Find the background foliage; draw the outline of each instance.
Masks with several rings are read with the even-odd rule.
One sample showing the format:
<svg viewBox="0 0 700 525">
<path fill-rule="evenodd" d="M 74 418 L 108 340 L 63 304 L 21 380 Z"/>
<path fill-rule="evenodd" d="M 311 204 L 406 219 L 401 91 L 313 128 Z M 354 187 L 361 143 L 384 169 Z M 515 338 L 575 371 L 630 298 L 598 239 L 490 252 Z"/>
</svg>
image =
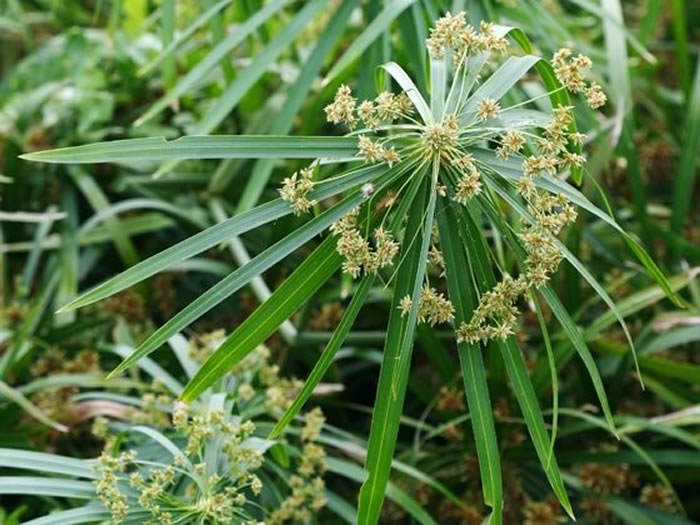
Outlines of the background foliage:
<svg viewBox="0 0 700 525">
<path fill-rule="evenodd" d="M 202 134 L 338 135 L 323 119 L 323 109 L 344 81 L 363 99 L 376 96 L 376 67 L 393 60 L 402 65 L 424 92 L 427 87 L 426 30 L 441 13 L 466 9 L 473 20 L 487 19 L 522 28 L 539 54 L 547 58 L 563 44 L 589 56 L 611 102 L 600 112 L 577 110 L 579 126 L 591 132 L 585 149 L 589 159 L 581 191 L 643 243 L 682 299 L 684 308 L 670 301 L 621 236 L 594 215 L 582 216 L 566 235 L 565 246 L 580 259 L 612 297 L 631 332 L 646 390 L 641 389 L 628 343 L 613 313 L 575 269 L 565 263 L 552 284 L 592 353 L 602 375 L 620 439 L 612 436 L 585 368 L 575 359 L 571 339 L 548 308 L 524 315 L 517 337 L 548 425 L 553 392 L 559 397 L 556 457 L 577 515 L 583 522 L 681 523 L 698 519 L 700 366 L 698 362 L 700 233 L 695 179 L 700 148 L 700 71 L 698 54 L 700 6 L 682 0 L 633 2 L 614 0 L 529 1 L 351 0 L 196 2 L 0 0 L 0 187 L 2 194 L 0 253 L 2 312 L 0 371 L 0 446 L 85 458 L 97 457 L 103 445 L 89 433 L 89 400 L 124 394 L 138 400 L 149 388 L 148 372 L 131 370 L 108 382 L 103 378 L 125 355 L 212 285 L 305 223 L 301 218 L 273 219 L 246 236 L 222 235 L 206 251 L 112 297 L 77 311 L 55 311 L 86 289 L 235 214 L 276 198 L 280 181 L 304 164 L 302 160 L 249 159 L 144 161 L 78 165 L 38 164 L 19 159 L 20 154 L 111 139 Z M 444 330 L 418 327 L 413 362 L 382 522 L 478 523 L 486 513 L 454 344 Z M 329 428 L 320 436 L 331 457 L 326 478 L 329 505 L 317 516 L 320 523 L 354 519 L 391 297 L 377 282 L 367 290 L 369 300 L 355 321 L 312 403 L 323 406 Z M 564 514 L 554 503 L 497 353 L 485 353 L 504 481 L 505 522 L 552 523 Z M 285 375 L 306 378 L 349 304 L 352 281 L 337 274 L 277 329 L 270 320 L 268 346 Z M 184 334 L 191 338 L 219 328 L 232 333 L 322 242 L 305 244 L 190 326 Z M 79 493 L 16 494 L 9 479 L 0 489 L 7 524 L 82 505 Z M 178 381 L 186 380 L 173 345 L 155 345 L 151 359 Z M 559 381 L 553 385 L 546 354 L 550 345 L 557 359 Z M 7 476 L 25 475 L 7 460 L 0 459 Z M 502 262 L 509 258 L 497 236 L 492 243 Z M 517 87 L 526 95 L 533 84 L 527 77 Z"/>
</svg>

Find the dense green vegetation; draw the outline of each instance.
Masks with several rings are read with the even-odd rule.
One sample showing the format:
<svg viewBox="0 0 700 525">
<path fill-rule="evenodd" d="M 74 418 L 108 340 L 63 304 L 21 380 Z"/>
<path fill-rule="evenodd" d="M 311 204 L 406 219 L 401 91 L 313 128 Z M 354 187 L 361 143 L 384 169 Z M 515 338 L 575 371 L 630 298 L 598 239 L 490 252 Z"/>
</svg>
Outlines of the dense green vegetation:
<svg viewBox="0 0 700 525">
<path fill-rule="evenodd" d="M 71 523 L 529 523 L 692 523 L 700 518 L 700 311 L 700 210 L 696 185 L 700 145 L 700 29 L 700 5 L 685 1 L 558 0 L 310 0 L 102 1 L 0 0 L 0 523 L 66 524 Z"/>
</svg>

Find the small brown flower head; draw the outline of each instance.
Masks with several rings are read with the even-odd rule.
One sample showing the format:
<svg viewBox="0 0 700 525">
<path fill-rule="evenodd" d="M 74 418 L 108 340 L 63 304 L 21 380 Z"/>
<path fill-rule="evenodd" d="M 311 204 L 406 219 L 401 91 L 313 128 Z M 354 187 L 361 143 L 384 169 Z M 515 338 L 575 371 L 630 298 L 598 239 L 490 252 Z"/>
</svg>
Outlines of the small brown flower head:
<svg viewBox="0 0 700 525">
<path fill-rule="evenodd" d="M 467 201 L 481 193 L 482 187 L 481 178 L 479 172 L 475 169 L 471 169 L 469 173 L 463 174 L 457 182 L 456 191 L 452 198 L 455 201 L 464 205 Z"/>
<path fill-rule="evenodd" d="M 367 162 L 372 163 L 378 162 L 382 159 L 384 148 L 377 142 L 372 141 L 372 140 L 364 135 L 359 135 L 358 148 L 360 154 Z"/>
<path fill-rule="evenodd" d="M 634 478 L 630 471 L 629 465 L 624 464 L 616 465 L 607 465 L 592 463 L 580 466 L 579 477 L 584 486 L 598 493 L 607 495 L 614 494 L 619 494 L 634 484 Z"/>
<path fill-rule="evenodd" d="M 459 40 L 456 49 L 457 53 L 454 59 L 457 59 L 470 53 L 482 49 L 483 43 L 481 36 L 477 32 L 471 25 L 467 25 L 459 34 Z"/>
<path fill-rule="evenodd" d="M 576 132 L 569 135 L 569 139 L 573 144 L 578 145 L 582 145 L 585 141 L 587 137 L 585 133 Z"/>
<path fill-rule="evenodd" d="M 607 101 L 607 97 L 603 91 L 601 86 L 597 83 L 591 83 L 589 87 L 586 90 L 586 98 L 589 105 L 592 109 L 597 109 L 605 105 Z"/>
<path fill-rule="evenodd" d="M 378 142 L 373 141 L 364 135 L 360 135 L 358 142 L 358 150 L 360 155 L 369 163 L 386 162 L 390 167 L 401 158 L 393 147 L 386 148 Z"/>
<path fill-rule="evenodd" d="M 479 101 L 477 108 L 477 118 L 481 121 L 485 121 L 493 119 L 497 117 L 501 109 L 499 103 L 493 99 L 489 98 L 484 98 Z"/>
<path fill-rule="evenodd" d="M 438 401 L 438 409 L 442 411 L 449 411 L 462 412 L 464 409 L 464 394 L 460 389 L 444 386 L 440 389 Z"/>
<path fill-rule="evenodd" d="M 592 65 L 591 59 L 584 55 L 578 55 L 572 59 L 572 51 L 566 48 L 562 48 L 555 53 L 552 60 L 552 64 L 558 79 L 568 90 L 578 93 L 583 92 L 586 87 L 584 76 L 590 69 Z"/>
<path fill-rule="evenodd" d="M 387 163 L 391 168 L 395 162 L 399 162 L 400 158 L 398 153 L 393 146 L 388 148 L 383 148 L 382 155 L 382 160 Z"/>
<path fill-rule="evenodd" d="M 377 119 L 381 121 L 392 121 L 402 116 L 406 108 L 405 97 L 395 95 L 391 92 L 383 91 L 375 98 L 374 105 L 374 109 Z"/>
<path fill-rule="evenodd" d="M 316 407 L 305 415 L 305 424 L 302 430 L 302 441 L 316 441 L 319 436 L 325 420 L 323 413 L 319 407 Z"/>
<path fill-rule="evenodd" d="M 459 37 L 466 27 L 466 12 L 461 12 L 453 16 L 448 12 L 447 14 L 436 21 L 434 27 L 431 28 L 429 37 L 426 42 L 431 57 L 438 59 L 443 58 L 446 50 L 456 48 L 459 43 Z"/>
<path fill-rule="evenodd" d="M 358 115 L 368 128 L 373 129 L 380 125 L 380 120 L 377 114 L 376 110 L 372 101 L 365 100 L 358 107 L 357 111 Z"/>
<path fill-rule="evenodd" d="M 331 227 L 331 231 L 339 236 L 336 248 L 339 254 L 344 257 L 343 270 L 355 278 L 359 277 L 363 272 L 366 274 L 375 273 L 380 269 L 392 265 L 394 258 L 398 252 L 399 246 L 390 232 L 381 227 L 377 228 L 374 232 L 375 249 L 371 248 L 368 240 L 363 237 L 356 223 L 358 210 L 356 209 L 338 221 Z"/>
<path fill-rule="evenodd" d="M 434 244 L 432 244 L 428 256 L 428 262 L 432 265 L 438 269 L 443 273 L 445 268 L 445 263 L 443 255 L 439 248 Z"/>
<path fill-rule="evenodd" d="M 402 298 L 399 304 L 398 308 L 401 312 L 401 316 L 403 317 L 409 313 L 412 307 L 412 300 L 411 298 L 408 294 Z"/>
<path fill-rule="evenodd" d="M 501 145 L 497 148 L 496 152 L 499 158 L 503 159 L 507 159 L 510 155 L 518 153 L 524 144 L 525 140 L 521 132 L 517 130 L 509 130 L 501 137 Z"/>
<path fill-rule="evenodd" d="M 351 92 L 350 88 L 345 85 L 341 85 L 336 94 L 333 102 L 325 107 L 324 110 L 328 121 L 335 124 L 344 123 L 351 129 L 355 127 L 357 120 L 354 114 L 355 110 L 356 101 Z"/>
<path fill-rule="evenodd" d="M 676 503 L 672 491 L 666 486 L 659 483 L 654 484 L 650 484 L 643 487 L 639 498 L 640 502 L 648 506 L 656 508 L 664 512 L 672 514 L 677 513 Z"/>
<path fill-rule="evenodd" d="M 433 326 L 439 323 L 444 323 L 452 321 L 454 317 L 454 308 L 451 302 L 440 292 L 426 284 L 421 291 L 418 313 L 418 321 L 421 323 L 427 323 Z"/>
<path fill-rule="evenodd" d="M 393 265 L 393 260 L 399 249 L 399 245 L 390 232 L 382 227 L 378 227 L 374 232 L 375 248 L 369 265 L 371 270 L 375 271 L 381 268 L 387 267 Z"/>
<path fill-rule="evenodd" d="M 508 42 L 506 38 L 496 34 L 493 23 L 481 21 L 480 26 L 481 33 L 480 38 L 480 49 L 487 51 L 491 51 L 501 53 L 506 51 L 508 47 Z"/>
<path fill-rule="evenodd" d="M 292 176 L 284 179 L 282 187 L 278 190 L 281 198 L 291 204 L 294 214 L 298 215 L 302 213 L 306 212 L 316 204 L 315 200 L 308 199 L 308 194 L 313 188 L 314 184 L 312 179 L 313 171 L 313 167 L 307 167 L 299 172 L 295 172 Z"/>
<path fill-rule="evenodd" d="M 539 502 L 530 500 L 526 502 L 523 514 L 524 518 L 523 525 L 557 525 L 566 521 L 566 518 L 561 514 L 559 506 L 556 502 L 543 501 Z"/>
<path fill-rule="evenodd" d="M 422 143 L 425 149 L 433 154 L 438 154 L 455 148 L 457 144 L 459 136 L 459 124 L 458 120 L 454 114 L 447 114 L 440 123 L 427 125 L 424 129 L 421 138 Z"/>
</svg>

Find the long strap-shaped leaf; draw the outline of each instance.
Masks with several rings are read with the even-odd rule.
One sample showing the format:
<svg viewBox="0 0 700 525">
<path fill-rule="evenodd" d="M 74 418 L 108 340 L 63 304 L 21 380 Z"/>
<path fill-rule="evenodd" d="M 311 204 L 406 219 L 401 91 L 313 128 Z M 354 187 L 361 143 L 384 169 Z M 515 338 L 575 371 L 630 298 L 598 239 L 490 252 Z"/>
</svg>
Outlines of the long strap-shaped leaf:
<svg viewBox="0 0 700 525">
<path fill-rule="evenodd" d="M 325 283 L 341 265 L 342 257 L 336 252 L 336 238 L 329 237 L 310 255 L 272 295 L 268 300 L 257 308 L 220 346 L 206 362 L 186 387 L 181 397 L 187 401 L 192 401 L 215 381 L 224 375 L 238 362 L 274 332 L 281 323 L 287 319 Z M 323 363 L 315 368 L 313 373 L 322 376 L 325 361 L 331 360 L 336 351 L 335 346 L 341 344 L 345 337 L 341 332 L 345 329 L 349 330 L 354 318 L 348 318 L 348 323 L 344 324 L 326 350 L 322 359 Z M 369 284 L 366 292 L 358 291 L 357 300 L 350 311 L 356 316 L 364 300 L 362 295 L 369 291 Z M 394 178 L 387 174 L 386 183 L 379 186 L 379 191 L 383 191 Z M 305 388 L 310 396 L 313 389 L 312 381 L 307 381 Z M 394 173 L 401 175 L 406 168 L 395 168 Z M 302 402 L 296 406 L 301 407 Z"/>
<path fill-rule="evenodd" d="M 179 46 L 187 40 L 199 29 L 231 2 L 233 0 L 220 0 L 213 5 L 192 22 L 185 30 L 180 33 L 161 50 L 158 55 L 149 62 L 141 67 L 138 72 L 138 76 L 143 76 L 149 73 L 167 59 L 174 58 L 173 54 Z M 239 29 L 234 32 L 236 38 L 239 39 L 241 31 Z"/>
<path fill-rule="evenodd" d="M 342 262 L 342 257 L 336 252 L 336 238 L 328 237 L 284 282 L 267 301 L 258 307 L 217 349 L 207 360 L 186 386 L 181 398 L 186 401 L 193 401 L 213 383 L 228 373 L 232 367 L 247 355 L 275 331 L 282 322 L 287 319 L 325 283 L 338 269 Z"/>
<path fill-rule="evenodd" d="M 327 6 L 329 0 L 308 0 L 290 21 L 284 24 L 282 29 L 252 61 L 246 68 L 242 70 L 215 103 L 211 105 L 201 121 L 196 124 L 194 128 L 196 133 L 211 133 L 228 115 L 241 99 L 265 72 L 269 66 L 280 56 L 282 52 L 286 51 L 313 18 L 319 15 L 322 10 Z"/>
<path fill-rule="evenodd" d="M 390 473 L 410 368 L 414 334 L 417 321 L 418 305 L 425 272 L 436 201 L 437 162 L 433 169 L 432 183 L 426 212 L 424 189 L 417 197 L 408 215 L 407 232 L 402 245 L 401 256 L 402 261 L 397 275 L 383 356 L 372 419 L 365 467 L 368 472 L 368 479 L 361 486 L 358 509 L 358 523 L 372 524 L 378 521 Z M 400 301 L 407 295 L 412 299 L 412 307 L 404 317 L 399 310 Z M 414 243 L 414 237 L 421 240 Z"/>
<path fill-rule="evenodd" d="M 341 57 L 337 60 L 324 80 L 324 84 L 328 84 L 336 76 L 340 73 L 356 59 L 385 31 L 388 29 L 393 20 L 412 4 L 417 0 L 390 0 L 386 5 L 382 11 L 372 20 L 358 37 L 353 42 Z"/>
<path fill-rule="evenodd" d="M 95 487 L 92 482 L 86 481 L 80 481 L 58 478 L 37 477 L 27 476 L 4 476 L 0 478 L 0 494 L 30 494 L 36 496 L 40 495 L 84 499 L 90 499 L 95 497 Z"/>
<path fill-rule="evenodd" d="M 229 36 L 218 44 L 183 77 L 172 90 L 159 100 L 135 122 L 136 127 L 141 125 L 154 117 L 174 101 L 191 89 L 233 49 L 242 42 L 262 24 L 286 5 L 290 0 L 273 0 L 265 5 L 242 24 L 231 32 Z"/>
<path fill-rule="evenodd" d="M 434 122 L 432 113 L 429 106 L 413 81 L 401 66 L 394 62 L 389 62 L 381 66 L 399 85 L 411 101 L 422 119 L 427 124 Z M 382 87 L 382 78 L 380 75 L 379 82 L 380 90 Z"/>
<path fill-rule="evenodd" d="M 270 433 L 269 439 L 274 439 L 279 436 L 307 401 L 329 368 L 337 352 L 345 340 L 370 291 L 371 287 L 374 282 L 374 276 L 370 275 L 364 277 L 357 289 L 339 324 L 325 348 L 290 407 L 286 410 Z M 393 232 L 397 230 L 410 206 L 421 183 L 420 178 L 416 177 L 397 207 L 391 228 Z"/>
<path fill-rule="evenodd" d="M 470 122 L 476 113 L 479 102 L 484 99 L 489 98 L 498 101 L 542 58 L 531 55 L 527 55 L 522 57 L 509 57 L 474 93 L 467 101 L 462 115 L 459 119 L 463 122 Z"/>
<path fill-rule="evenodd" d="M 294 231 L 289 235 L 268 248 L 210 288 L 173 317 L 157 330 L 111 373 L 110 377 L 124 370 L 162 345 L 170 338 L 244 286 L 254 277 L 259 275 L 322 232 L 362 202 L 364 198 L 361 193 L 357 192 Z"/>
<path fill-rule="evenodd" d="M 367 297 L 374 281 L 374 276 L 369 275 L 363 278 L 354 294 L 352 299 L 344 313 L 340 322 L 306 380 L 293 402 L 287 409 L 269 434 L 268 439 L 275 439 L 279 437 L 287 426 L 299 412 L 311 396 L 315 388 L 319 383 L 332 363 L 337 352 L 345 340 Z"/>
<path fill-rule="evenodd" d="M 95 479 L 97 476 L 89 461 L 53 454 L 31 451 L 4 448 L 0 448 L 0 466 L 10 468 L 29 470 L 54 474 L 60 474 L 82 478 Z"/>
<path fill-rule="evenodd" d="M 64 306 L 61 310 L 75 309 L 98 301 L 121 291 L 184 260 L 194 256 L 224 241 L 292 213 L 292 209 L 289 203 L 281 199 L 277 199 L 240 214 L 208 228 L 181 242 L 172 246 L 132 267 L 92 289 Z M 309 197 L 319 201 L 376 178 L 387 168 L 381 166 L 356 170 L 334 180 L 320 183 Z"/>
<path fill-rule="evenodd" d="M 493 509 L 489 522 L 495 524 L 502 523 L 503 499 L 501 468 L 496 434 L 481 347 L 461 342 L 458 347 L 464 385 L 480 467 L 484 502 Z M 440 245 L 444 256 L 449 295 L 455 309 L 455 325 L 468 321 L 474 308 L 474 293 L 467 270 L 468 263 L 457 228 L 458 224 L 449 205 L 441 200 L 437 218 L 440 236 Z"/>
<path fill-rule="evenodd" d="M 302 69 L 293 84 L 289 86 L 285 100 L 267 132 L 274 135 L 280 135 L 289 133 L 292 127 L 296 116 L 307 96 L 325 61 L 347 28 L 347 21 L 360 0 L 344 0 L 335 12 L 312 52 L 306 60 Z M 252 208 L 258 201 L 269 180 L 275 163 L 274 159 L 260 159 L 253 168 L 252 173 L 240 198 L 237 205 L 237 211 L 241 212 Z"/>
<path fill-rule="evenodd" d="M 544 286 L 539 290 L 559 321 L 569 340 L 577 351 L 588 371 L 606 418 L 611 426 L 611 431 L 615 433 L 614 422 L 601 377 L 594 360 L 582 334 L 554 291 L 548 286 Z M 505 225 L 501 224 L 500 228 L 504 231 L 505 236 L 522 267 L 524 267 L 526 255 L 522 247 Z M 533 220 L 529 213 L 513 200 L 509 199 L 509 203 L 532 222 Z M 610 300 L 613 305 L 613 309 L 622 325 L 626 330 L 626 325 L 616 306 Z M 496 223 L 502 223 L 500 216 L 495 212 L 492 217 Z M 495 188 L 496 184 L 490 184 L 490 188 Z M 499 194 L 505 197 L 504 193 Z M 603 297 L 607 297 L 606 293 Z"/>
<path fill-rule="evenodd" d="M 504 363 L 512 384 L 512 389 L 520 407 L 538 457 L 549 482 L 555 494 L 568 514 L 573 518 L 573 511 L 564 486 L 556 459 L 550 455 L 550 441 L 539 404 L 525 364 L 515 339 L 511 336 L 506 340 L 497 343 L 503 358 Z M 484 289 L 490 289 L 497 283 L 491 267 L 485 263 L 489 260 L 486 249 L 486 242 L 472 215 L 477 210 L 459 213 L 458 219 L 467 251 L 474 254 L 470 259 L 473 269 Z"/>
<path fill-rule="evenodd" d="M 155 137 L 109 141 L 31 153 L 20 156 L 25 160 L 66 164 L 176 160 L 191 159 L 223 159 L 227 158 L 250 159 L 268 158 L 283 159 L 347 158 L 353 156 L 357 150 L 357 137 L 301 137 L 262 135 L 188 135 L 169 141 L 161 137 Z"/>
<path fill-rule="evenodd" d="M 603 287 L 579 259 L 561 242 L 555 238 L 555 241 L 559 249 L 568 261 L 591 286 L 605 303 L 613 314 L 622 328 L 628 341 L 634 360 L 636 369 L 639 376 L 640 382 L 643 385 L 641 374 L 639 374 L 639 368 L 635 346 L 626 323 L 618 307 Z M 511 195 L 488 177 L 485 177 L 488 186 L 500 196 L 514 209 L 520 214 L 532 222 L 534 220 L 528 210 Z"/>
<path fill-rule="evenodd" d="M 91 504 L 74 509 L 66 510 L 53 513 L 24 522 L 24 525 L 72 525 L 88 523 L 100 523 L 110 519 L 111 515 L 101 504 Z"/>
</svg>

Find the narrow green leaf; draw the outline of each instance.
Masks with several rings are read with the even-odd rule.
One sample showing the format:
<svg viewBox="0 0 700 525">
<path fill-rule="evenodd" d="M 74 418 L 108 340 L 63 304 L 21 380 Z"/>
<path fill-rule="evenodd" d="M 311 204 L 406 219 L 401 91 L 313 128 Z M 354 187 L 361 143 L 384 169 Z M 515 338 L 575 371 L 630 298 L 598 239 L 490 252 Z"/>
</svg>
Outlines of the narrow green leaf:
<svg viewBox="0 0 700 525">
<path fill-rule="evenodd" d="M 306 60 L 300 73 L 288 90 L 286 98 L 269 129 L 269 134 L 280 135 L 289 133 L 293 125 L 295 117 L 305 100 L 326 59 L 337 44 L 347 27 L 347 21 L 360 0 L 344 0 L 334 14 L 310 55 Z M 254 166 L 250 177 L 238 203 L 237 211 L 242 212 L 252 208 L 258 201 L 269 179 L 276 161 L 272 159 L 260 159 Z M 212 191 L 216 192 L 219 188 L 212 187 Z"/>
<path fill-rule="evenodd" d="M 17 494 L 37 496 L 46 496 L 61 497 L 83 499 L 91 499 L 95 497 L 95 487 L 92 482 L 53 478 L 22 476 L 2 476 L 0 479 L 0 494 Z"/>
<path fill-rule="evenodd" d="M 387 72 L 399 85 L 409 98 L 424 122 L 429 123 L 433 123 L 433 117 L 429 106 L 409 75 L 405 72 L 401 66 L 394 62 L 388 62 L 380 67 Z M 383 89 L 383 77 L 378 76 L 378 86 L 379 90 Z"/>
<path fill-rule="evenodd" d="M 102 505 L 97 505 L 89 504 L 83 507 L 56 512 L 24 522 L 24 525 L 73 525 L 100 522 L 110 519 L 111 515 Z"/>
<path fill-rule="evenodd" d="M 97 477 L 94 469 L 89 461 L 77 459 L 70 457 L 46 453 L 14 449 L 0 448 L 0 466 L 10 468 L 26 470 L 71 476 L 82 478 L 93 479 Z"/>
<path fill-rule="evenodd" d="M 336 61 L 324 80 L 324 85 L 329 84 L 331 80 L 339 74 L 364 52 L 383 32 L 387 30 L 393 21 L 407 8 L 417 0 L 390 0 L 385 6 L 383 10 L 369 23 L 358 37 L 353 42 L 341 57 Z"/>
<path fill-rule="evenodd" d="M 327 345 L 308 376 L 303 386 L 290 406 L 286 410 L 268 436 L 268 439 L 276 439 L 282 434 L 286 426 L 291 422 L 311 396 L 315 388 L 322 379 L 332 363 L 337 352 L 343 343 L 367 297 L 374 281 L 374 276 L 366 276 L 362 280 L 336 329 Z"/>
<path fill-rule="evenodd" d="M 292 209 L 289 203 L 281 199 L 277 199 L 235 216 L 211 227 L 154 255 L 101 284 L 80 296 L 61 308 L 61 311 L 79 308 L 110 296 L 127 288 L 186 259 L 194 256 L 224 241 L 290 214 Z M 310 198 L 320 201 L 343 192 L 348 189 L 374 179 L 387 169 L 382 166 L 352 171 L 332 181 L 322 182 L 310 194 Z"/>
<path fill-rule="evenodd" d="M 190 402 L 194 400 L 217 380 L 227 374 L 233 366 L 246 356 L 275 331 L 282 322 L 287 319 L 307 300 L 335 273 L 342 263 L 342 258 L 336 251 L 336 241 L 334 237 L 329 237 L 292 273 L 267 301 L 258 307 L 219 347 L 205 362 L 195 376 L 190 380 L 181 396 L 183 400 Z"/>
<path fill-rule="evenodd" d="M 413 347 L 413 338 L 417 320 L 419 298 L 424 278 L 436 201 L 436 187 L 439 163 L 434 164 L 426 212 L 424 192 L 419 193 L 408 214 L 408 222 L 400 256 L 401 263 L 397 273 L 384 351 L 373 412 L 365 467 L 369 475 L 360 490 L 358 512 L 358 523 L 374 523 L 378 521 L 390 473 L 409 372 Z M 411 297 L 412 305 L 409 313 L 402 317 L 398 304 L 407 295 Z M 421 242 L 413 242 L 414 235 Z"/>
<path fill-rule="evenodd" d="M 537 397 L 518 346 L 513 336 L 505 340 L 496 342 L 500 351 L 509 377 L 511 381 L 513 392 L 518 402 L 527 425 L 535 450 L 552 489 L 566 512 L 573 518 L 573 512 L 561 475 L 556 459 L 550 455 L 550 440 L 545 425 L 543 416 L 537 401 Z M 496 283 L 495 277 L 488 261 L 486 242 L 469 209 L 469 213 L 463 213 L 458 216 L 461 230 L 465 234 L 464 241 L 466 245 L 467 253 L 474 254 L 470 259 L 478 279 L 485 289 L 491 289 Z"/>
<path fill-rule="evenodd" d="M 614 421 L 605 390 L 598 370 L 594 359 L 584 340 L 583 336 L 559 299 L 550 286 L 544 286 L 538 290 L 549 306 L 562 327 L 568 338 L 578 353 L 584 363 L 592 382 L 606 419 L 613 434 L 617 435 Z"/>
<path fill-rule="evenodd" d="M 698 154 L 700 150 L 700 58 L 699 56 L 695 75 L 687 106 L 685 129 L 682 136 L 684 140 L 673 183 L 671 230 L 676 233 L 680 233 L 688 217 L 694 193 Z"/>
<path fill-rule="evenodd" d="M 265 250 L 203 293 L 174 316 L 152 334 L 127 358 L 110 373 L 109 377 L 113 377 L 135 363 L 139 359 L 157 349 L 170 338 L 244 286 L 253 278 L 259 275 L 318 235 L 362 202 L 363 196 L 358 192 L 324 212 Z M 186 392 L 192 388 L 186 386 Z"/>
<path fill-rule="evenodd" d="M 273 0 L 264 6 L 235 30 L 225 39 L 218 44 L 167 93 L 164 97 L 159 100 L 143 115 L 135 122 L 135 126 L 140 126 L 151 119 L 193 87 L 233 49 L 255 31 L 262 24 L 288 4 L 290 0 Z"/>
<path fill-rule="evenodd" d="M 493 509 L 488 523 L 502 523 L 503 503 L 503 495 L 500 460 L 496 434 L 481 347 L 460 342 L 458 349 L 464 385 L 479 461 L 484 502 Z M 469 266 L 457 228 L 457 221 L 448 203 L 441 199 L 437 217 L 440 237 L 440 246 L 444 256 L 449 296 L 455 308 L 455 326 L 468 321 L 473 311 L 476 294 L 465 269 Z"/>
<path fill-rule="evenodd" d="M 286 51 L 310 21 L 322 11 L 327 5 L 329 0 L 308 0 L 290 21 L 283 25 L 281 30 L 275 37 L 261 52 L 257 54 L 248 66 L 239 72 L 235 80 L 231 83 L 220 97 L 211 105 L 202 119 L 194 128 L 194 134 L 201 134 L 211 133 L 229 114 L 241 99 L 265 72 L 271 63 L 275 61 L 282 52 Z"/>
<path fill-rule="evenodd" d="M 40 422 L 60 432 L 67 432 L 69 428 L 53 420 L 49 417 L 39 408 L 28 399 L 19 391 L 11 387 L 3 381 L 0 381 L 0 397 L 4 398 L 15 403 L 29 415 Z"/>
<path fill-rule="evenodd" d="M 172 57 L 178 47 L 192 37 L 194 33 L 203 26 L 213 17 L 217 15 L 225 7 L 233 1 L 231 0 L 220 0 L 204 12 L 185 29 L 180 33 L 161 50 L 156 57 L 139 69 L 138 75 L 143 76 L 149 73 L 164 61 Z"/>
<path fill-rule="evenodd" d="M 177 160 L 188 159 L 218 159 L 231 158 L 248 159 L 265 158 L 286 159 L 345 158 L 354 156 L 357 150 L 357 137 L 300 137 L 261 135 L 191 135 L 168 141 L 161 137 L 156 137 L 118 140 L 30 153 L 20 156 L 26 160 L 51 163 L 66 163 L 70 164 L 91 163 Z"/>
</svg>

